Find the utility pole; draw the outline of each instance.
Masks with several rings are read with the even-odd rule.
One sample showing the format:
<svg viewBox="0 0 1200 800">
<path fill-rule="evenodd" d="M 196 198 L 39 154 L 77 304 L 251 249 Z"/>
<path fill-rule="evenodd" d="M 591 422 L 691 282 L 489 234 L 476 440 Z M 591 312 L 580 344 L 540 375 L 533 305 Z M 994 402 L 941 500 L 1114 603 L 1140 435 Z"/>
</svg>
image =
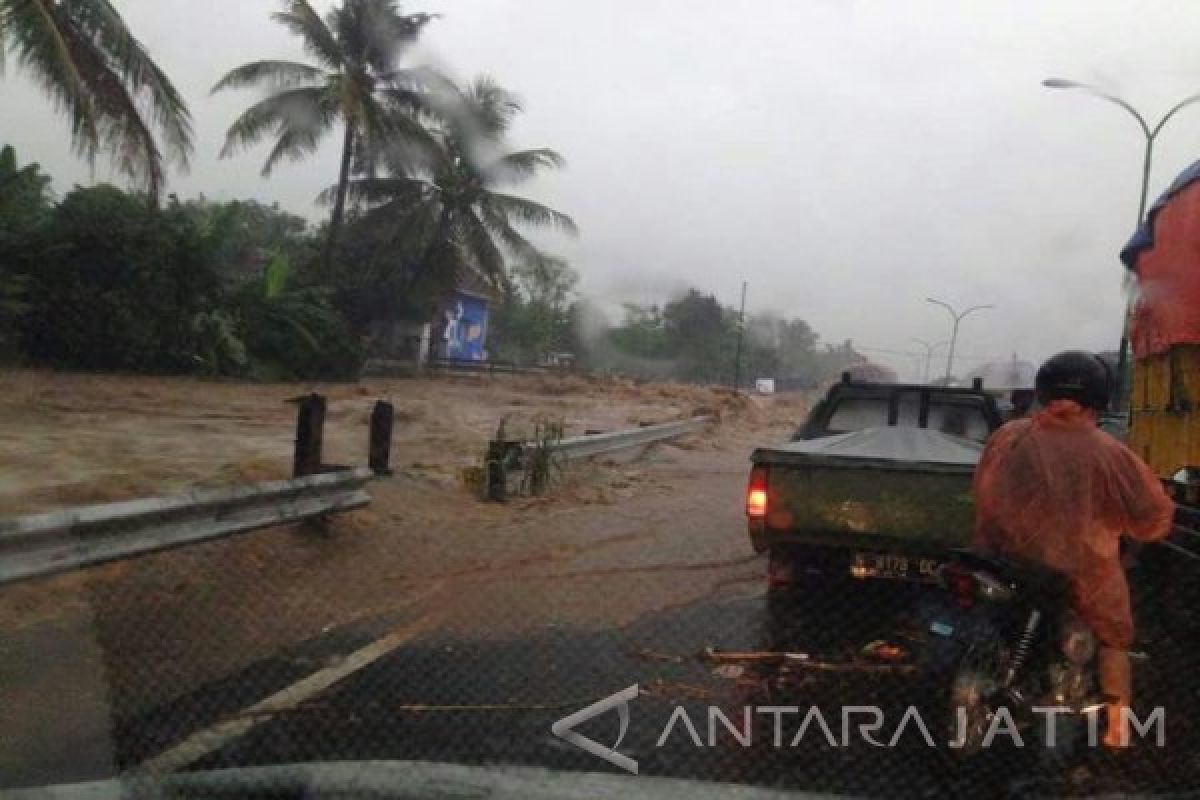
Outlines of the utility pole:
<svg viewBox="0 0 1200 800">
<path fill-rule="evenodd" d="M 743 280 L 741 295 L 741 300 L 739 314 L 738 331 L 735 358 L 735 370 L 733 387 L 735 392 L 740 389 L 741 379 L 741 364 L 745 326 L 745 309 L 747 290 L 747 282 Z"/>
<path fill-rule="evenodd" d="M 947 341 L 941 341 L 932 344 L 922 339 L 913 337 L 912 341 L 922 346 L 925 350 L 923 370 L 919 376 L 919 380 L 923 383 L 928 383 L 930 376 L 931 363 L 933 354 L 935 350 L 947 344 Z"/>
</svg>

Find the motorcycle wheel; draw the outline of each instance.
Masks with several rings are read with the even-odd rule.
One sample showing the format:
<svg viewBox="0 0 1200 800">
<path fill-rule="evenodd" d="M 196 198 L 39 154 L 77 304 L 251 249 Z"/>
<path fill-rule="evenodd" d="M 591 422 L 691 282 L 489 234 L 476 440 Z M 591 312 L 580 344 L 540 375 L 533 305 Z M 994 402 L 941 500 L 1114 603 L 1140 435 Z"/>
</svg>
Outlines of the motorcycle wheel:
<svg viewBox="0 0 1200 800">
<path fill-rule="evenodd" d="M 1039 720 L 1038 727 L 1038 736 L 1042 751 L 1052 759 L 1062 760 L 1071 758 L 1083 747 L 1087 725 L 1086 719 L 1080 715 L 1070 714 L 1059 714 L 1054 716 L 1052 724 L 1053 740 L 1050 739 L 1044 723 Z"/>
<path fill-rule="evenodd" d="M 953 749 L 960 758 L 968 758 L 980 752 L 992 721 L 993 711 L 988 701 L 998 687 L 1001 674 L 1002 660 L 998 645 L 991 641 L 976 641 L 969 645 L 960 661 L 951 686 L 949 731 L 950 739 L 956 745 Z"/>
</svg>

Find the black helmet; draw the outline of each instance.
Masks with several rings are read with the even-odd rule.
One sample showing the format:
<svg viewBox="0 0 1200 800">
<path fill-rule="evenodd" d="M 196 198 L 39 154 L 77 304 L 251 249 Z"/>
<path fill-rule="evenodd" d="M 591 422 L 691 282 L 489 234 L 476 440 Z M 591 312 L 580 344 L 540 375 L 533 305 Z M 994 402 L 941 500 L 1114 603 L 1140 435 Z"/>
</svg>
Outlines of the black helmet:
<svg viewBox="0 0 1200 800">
<path fill-rule="evenodd" d="M 1039 404 L 1045 406 L 1057 399 L 1070 399 L 1089 409 L 1101 411 L 1108 407 L 1111 379 L 1109 367 L 1098 356 L 1082 351 L 1066 351 L 1051 357 L 1040 368 L 1036 376 L 1036 391 Z"/>
</svg>

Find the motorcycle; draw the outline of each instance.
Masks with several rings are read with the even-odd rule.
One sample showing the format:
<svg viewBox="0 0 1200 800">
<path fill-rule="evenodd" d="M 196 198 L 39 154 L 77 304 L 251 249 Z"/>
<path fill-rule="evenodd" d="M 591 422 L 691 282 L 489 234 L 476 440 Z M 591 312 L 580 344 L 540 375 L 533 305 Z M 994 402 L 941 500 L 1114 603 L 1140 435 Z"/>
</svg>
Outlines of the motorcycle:
<svg viewBox="0 0 1200 800">
<path fill-rule="evenodd" d="M 964 756 L 974 755 L 997 738 L 997 733 L 1010 724 L 1044 737 L 1042 744 L 1066 756 L 1078 745 L 1086 717 L 1104 707 L 1097 690 L 1095 660 L 1097 644 L 1093 631 L 1073 611 L 1069 584 L 1064 576 L 1042 565 L 968 551 L 958 551 L 939 571 L 939 580 L 971 623 L 957 630 L 961 651 L 950 689 L 951 734 L 957 751 Z"/>
</svg>

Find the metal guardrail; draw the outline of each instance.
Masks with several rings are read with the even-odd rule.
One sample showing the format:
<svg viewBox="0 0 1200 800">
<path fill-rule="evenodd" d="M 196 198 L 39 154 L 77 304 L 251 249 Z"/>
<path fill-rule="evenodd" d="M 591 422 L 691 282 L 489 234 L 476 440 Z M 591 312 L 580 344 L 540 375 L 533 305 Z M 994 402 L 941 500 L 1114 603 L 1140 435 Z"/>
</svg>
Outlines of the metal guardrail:
<svg viewBox="0 0 1200 800">
<path fill-rule="evenodd" d="M 528 368 L 519 366 L 512 362 L 504 361 L 480 361 L 465 359 L 433 358 L 426 362 L 426 369 L 433 371 L 458 372 L 464 372 L 476 374 L 517 373 L 532 371 Z"/>
<path fill-rule="evenodd" d="M 587 458 L 632 447 L 651 444 L 660 441 L 668 440 L 700 429 L 711 422 L 712 418 L 707 415 L 684 420 L 626 430 L 567 438 L 561 440 L 554 444 L 551 449 L 565 458 L 570 459 Z"/>
<path fill-rule="evenodd" d="M 451 373 L 486 374 L 571 374 L 577 371 L 573 366 L 558 366 L 546 364 L 519 364 L 515 362 L 499 360 L 479 361 L 465 359 L 431 358 L 426 362 L 425 367 L 428 371 Z"/>
<path fill-rule="evenodd" d="M 375 474 L 371 469 L 349 469 L 286 480 L 256 483 L 225 489 L 199 490 L 177 495 L 74 508 L 33 515 L 0 519 L 0 584 L 79 568 L 304 519 L 359 508 L 371 501 L 364 486 Z"/>
<path fill-rule="evenodd" d="M 586 435 L 562 439 L 549 445 L 551 452 L 566 461 L 582 459 L 639 446 L 643 446 L 670 439 L 699 430 L 714 420 L 709 416 L 697 416 L 689 419 L 619 431 Z M 539 443 L 514 440 L 495 440 L 489 443 L 485 471 L 483 494 L 488 500 L 503 501 L 509 494 L 509 476 L 525 465 L 529 453 L 539 447 Z"/>
</svg>

